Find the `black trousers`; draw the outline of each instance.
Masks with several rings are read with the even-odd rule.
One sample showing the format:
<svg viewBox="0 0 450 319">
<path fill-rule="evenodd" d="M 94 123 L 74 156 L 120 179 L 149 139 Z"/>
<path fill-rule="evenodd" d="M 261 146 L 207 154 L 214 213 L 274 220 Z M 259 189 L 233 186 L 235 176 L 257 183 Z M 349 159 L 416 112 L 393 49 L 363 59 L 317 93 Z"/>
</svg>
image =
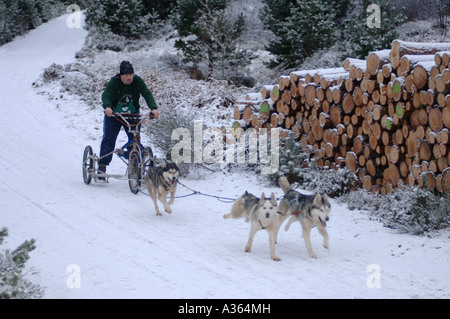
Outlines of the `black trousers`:
<svg viewBox="0 0 450 319">
<path fill-rule="evenodd" d="M 123 123 L 114 117 L 109 117 L 105 115 L 104 119 L 103 130 L 103 136 L 100 148 L 100 157 L 99 164 L 105 165 L 109 165 L 113 157 L 113 153 L 103 158 L 106 155 L 114 151 L 117 137 L 120 131 L 123 126 L 127 134 L 129 142 L 130 141 L 134 140 L 134 135 L 131 133 L 129 133 L 129 128 Z M 138 121 L 127 120 L 132 124 L 136 124 Z"/>
</svg>

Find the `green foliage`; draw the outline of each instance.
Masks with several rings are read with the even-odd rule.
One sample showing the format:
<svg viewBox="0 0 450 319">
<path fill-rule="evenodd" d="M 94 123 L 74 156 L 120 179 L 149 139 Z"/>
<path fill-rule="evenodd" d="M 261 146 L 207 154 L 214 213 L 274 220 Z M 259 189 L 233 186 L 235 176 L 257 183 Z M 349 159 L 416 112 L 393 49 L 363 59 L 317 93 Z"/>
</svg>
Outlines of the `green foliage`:
<svg viewBox="0 0 450 319">
<path fill-rule="evenodd" d="M 398 37 L 398 35 L 395 28 L 405 22 L 406 16 L 394 7 L 392 5 L 390 0 L 375 0 L 371 3 L 379 5 L 381 12 L 381 22 L 379 28 L 375 27 L 371 28 L 367 25 L 367 20 L 370 16 L 371 12 L 366 12 L 366 7 L 354 17 L 350 17 L 349 22 L 343 32 L 349 36 L 350 51 L 349 55 L 356 58 L 366 58 L 370 52 L 383 49 L 389 49 L 393 40 Z"/>
<path fill-rule="evenodd" d="M 38 26 L 63 13 L 67 6 L 64 3 L 64 1 L 52 0 L 0 0 L 0 45 L 1 45 L 12 40 L 15 36 L 23 34 L 29 30 L 36 28 Z"/>
<path fill-rule="evenodd" d="M 146 35 L 150 28 L 148 21 L 150 17 L 145 15 L 144 14 L 144 8 L 142 1 L 134 0 L 105 0 L 103 1 L 99 1 L 88 9 L 86 13 L 86 23 L 88 27 L 97 27 L 105 34 L 111 33 L 113 34 L 135 39 L 140 38 Z"/>
<path fill-rule="evenodd" d="M 200 34 L 202 31 L 197 22 L 204 13 L 208 11 L 224 10 L 227 5 L 228 0 L 178 0 L 178 7 L 177 12 L 173 18 L 172 23 L 175 28 L 178 32 L 181 37 L 185 37 L 194 34 Z M 213 13 L 209 13 L 210 15 Z"/>
<path fill-rule="evenodd" d="M 276 182 L 279 176 L 285 176 L 291 184 L 295 187 L 299 186 L 304 189 L 318 193 L 325 193 L 332 198 L 344 195 L 355 189 L 357 183 L 357 176 L 346 168 L 337 170 L 326 168 L 320 168 L 312 161 L 308 159 L 309 155 L 302 151 L 300 143 L 296 141 L 293 132 L 285 139 L 279 150 L 279 171 L 275 174 L 270 175 L 269 179 Z"/>
<path fill-rule="evenodd" d="M 303 163 L 307 160 L 307 154 L 301 151 L 301 146 L 299 142 L 295 140 L 295 135 L 292 131 L 286 139 L 285 137 L 284 144 L 279 149 L 279 169 L 277 173 L 269 176 L 272 181 L 277 181 L 279 176 L 285 176 L 290 183 L 299 182 L 301 181 L 299 176 L 302 168 Z"/>
<path fill-rule="evenodd" d="M 447 194 L 436 194 L 426 189 L 415 187 L 405 187 L 387 195 L 378 195 L 372 194 L 363 190 L 358 190 L 340 198 L 341 202 L 347 203 L 349 209 L 367 210 L 372 217 L 378 219 L 387 227 L 396 229 L 402 232 L 418 235 L 448 227 L 450 224 L 450 196 Z"/>
<path fill-rule="evenodd" d="M 355 190 L 358 184 L 358 179 L 356 175 L 347 168 L 343 168 L 336 170 L 325 167 L 321 168 L 317 167 L 314 162 L 311 162 L 308 167 L 302 169 L 299 175 L 300 183 L 304 189 L 306 189 L 316 193 L 325 193 L 332 198 L 337 198 Z"/>
<path fill-rule="evenodd" d="M 147 14 L 154 14 L 156 13 L 159 17 L 159 18 L 164 20 L 168 18 L 172 12 L 172 11 L 176 9 L 177 4 L 177 0 L 144 0 L 142 1 L 144 8 L 144 13 Z"/>
<path fill-rule="evenodd" d="M 398 35 L 395 31 L 396 27 L 402 24 L 407 18 L 391 4 L 390 0 L 363 1 L 362 6 L 354 8 L 357 10 L 348 10 L 350 1 L 324 0 L 262 0 L 265 6 L 260 13 L 260 17 L 266 28 L 272 31 L 275 35 L 275 39 L 270 42 L 266 49 L 276 56 L 268 65 L 273 68 L 277 67 L 284 69 L 297 68 L 307 57 L 311 57 L 314 53 L 338 43 L 342 43 L 339 49 L 347 56 L 365 58 L 372 51 L 389 48 L 392 42 Z M 381 23 L 379 27 L 369 27 L 367 21 L 372 12 L 367 12 L 368 4 L 377 4 L 380 8 Z"/>
<path fill-rule="evenodd" d="M 36 240 L 32 239 L 23 243 L 13 251 L 7 250 L 0 254 L 0 299 L 8 299 L 41 298 L 43 295 L 43 291 L 40 286 L 32 283 L 25 279 L 24 278 L 23 273 L 26 263 L 30 258 L 29 253 L 36 248 Z M 8 235 L 7 227 L 0 230 L 0 244 L 3 244 L 4 240 Z"/>
<path fill-rule="evenodd" d="M 318 50 L 328 47 L 334 44 L 335 36 L 335 31 L 341 18 L 342 18 L 348 5 L 348 1 L 324 0 L 263 0 L 265 7 L 261 10 L 260 17 L 266 27 L 276 35 L 275 39 L 268 44 L 267 49 L 277 57 L 270 62 L 269 67 L 294 68 L 301 64 L 305 58 L 309 57 Z"/>
<path fill-rule="evenodd" d="M 191 62 L 197 66 L 202 63 L 207 66 L 207 78 L 215 75 L 218 79 L 229 80 L 232 75 L 236 73 L 238 69 L 248 64 L 252 54 L 239 48 L 240 38 L 244 30 L 245 22 L 243 14 L 237 16 L 226 10 L 229 0 L 179 0 L 177 13 L 173 16 L 172 23 L 181 38 L 175 42 L 175 47 L 183 53 L 184 62 Z"/>
<path fill-rule="evenodd" d="M 264 23 L 264 27 L 276 34 L 278 30 L 278 25 L 284 23 L 287 19 L 287 18 L 291 16 L 291 8 L 296 5 L 297 0 L 262 0 L 262 2 L 265 6 L 261 9 L 260 14 L 260 18 Z"/>
</svg>

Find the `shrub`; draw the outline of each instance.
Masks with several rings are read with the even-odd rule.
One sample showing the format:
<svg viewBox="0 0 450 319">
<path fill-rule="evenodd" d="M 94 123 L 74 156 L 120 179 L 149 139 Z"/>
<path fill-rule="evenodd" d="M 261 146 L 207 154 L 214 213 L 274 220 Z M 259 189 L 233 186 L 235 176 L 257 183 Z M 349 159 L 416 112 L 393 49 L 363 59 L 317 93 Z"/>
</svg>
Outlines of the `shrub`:
<svg viewBox="0 0 450 319">
<path fill-rule="evenodd" d="M 32 240 L 26 241 L 13 251 L 7 250 L 3 252 L 0 252 L 0 299 L 34 299 L 41 298 L 44 294 L 43 290 L 40 286 L 25 279 L 23 273 L 25 267 L 25 263 L 30 259 L 29 253 L 36 248 L 34 239 L 30 239 Z M 8 235 L 7 227 L 0 230 L 0 244 L 2 244 L 4 240 Z"/>
<path fill-rule="evenodd" d="M 299 176 L 301 182 L 302 188 L 318 193 L 325 193 L 332 198 L 336 198 L 347 194 L 353 190 L 355 190 L 358 184 L 358 179 L 356 175 L 347 168 L 341 168 L 337 170 L 333 169 L 317 167 L 314 162 L 307 167 L 301 170 Z"/>
<path fill-rule="evenodd" d="M 348 193 L 356 187 L 357 183 L 357 176 L 346 168 L 336 170 L 327 168 L 318 168 L 314 161 L 309 161 L 307 154 L 303 152 L 299 142 L 296 140 L 292 132 L 284 141 L 284 145 L 280 148 L 279 165 L 280 165 L 278 173 L 269 176 L 272 181 L 276 181 L 278 176 L 285 176 L 294 187 L 299 186 L 304 189 L 319 193 L 325 193 L 331 197 L 338 197 Z"/>
<path fill-rule="evenodd" d="M 150 30 L 150 24 L 148 21 L 148 17 L 144 15 L 144 6 L 140 1 L 136 0 L 123 1 L 121 0 L 107 0 L 103 1 L 99 1 L 96 5 L 91 6 L 87 11 L 86 16 L 86 23 L 88 27 L 97 27 L 107 34 L 111 32 L 114 34 L 132 38 L 139 38 Z"/>
<path fill-rule="evenodd" d="M 64 72 L 64 67 L 61 65 L 53 63 L 49 67 L 44 69 L 43 75 L 43 79 L 45 83 L 60 79 Z"/>
<path fill-rule="evenodd" d="M 387 227 L 399 230 L 399 231 L 417 235 L 448 227 L 450 223 L 450 196 L 446 194 L 437 195 L 430 191 L 419 187 L 406 187 L 387 195 L 377 195 L 369 193 L 363 190 L 358 190 L 350 193 L 340 198 L 340 202 L 347 203 L 349 209 L 356 209 L 368 211 L 372 217 L 378 219 Z"/>
</svg>

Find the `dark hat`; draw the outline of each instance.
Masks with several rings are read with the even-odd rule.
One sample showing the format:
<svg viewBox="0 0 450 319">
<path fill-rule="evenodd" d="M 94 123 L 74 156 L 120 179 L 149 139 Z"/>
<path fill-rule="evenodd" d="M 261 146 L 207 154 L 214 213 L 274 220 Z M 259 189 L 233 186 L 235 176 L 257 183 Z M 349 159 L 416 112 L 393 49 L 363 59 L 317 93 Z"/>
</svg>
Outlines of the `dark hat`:
<svg viewBox="0 0 450 319">
<path fill-rule="evenodd" d="M 135 73 L 134 72 L 134 70 L 132 64 L 128 61 L 123 61 L 120 66 L 120 75 L 131 74 Z"/>
</svg>

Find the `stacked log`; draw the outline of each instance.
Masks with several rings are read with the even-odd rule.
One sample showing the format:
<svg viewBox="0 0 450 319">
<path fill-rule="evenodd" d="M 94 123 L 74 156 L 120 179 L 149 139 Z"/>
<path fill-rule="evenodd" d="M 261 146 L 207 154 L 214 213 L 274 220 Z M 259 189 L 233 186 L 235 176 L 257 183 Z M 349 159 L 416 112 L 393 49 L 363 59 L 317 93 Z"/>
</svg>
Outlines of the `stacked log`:
<svg viewBox="0 0 450 319">
<path fill-rule="evenodd" d="M 372 192 L 385 194 L 403 185 L 418 185 L 442 192 L 450 192 L 450 43 L 417 43 L 394 40 L 391 49 L 373 52 L 364 60 L 347 58 L 341 68 L 296 71 L 287 76 L 280 77 L 278 84 L 263 87 L 259 96 L 254 95 L 235 107 L 233 127 L 280 128 L 286 137 L 288 131 L 293 131 L 303 148 L 320 167 L 340 168 L 347 167 L 358 176 L 364 189 Z"/>
</svg>

